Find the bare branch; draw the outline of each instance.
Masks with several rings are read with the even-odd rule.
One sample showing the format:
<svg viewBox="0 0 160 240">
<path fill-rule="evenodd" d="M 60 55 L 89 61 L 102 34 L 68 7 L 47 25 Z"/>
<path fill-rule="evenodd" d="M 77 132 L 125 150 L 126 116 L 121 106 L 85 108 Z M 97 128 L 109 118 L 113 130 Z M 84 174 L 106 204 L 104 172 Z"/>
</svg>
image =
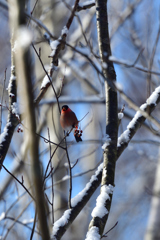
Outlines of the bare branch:
<svg viewBox="0 0 160 240">
<path fill-rule="evenodd" d="M 78 4 L 76 11 L 78 12 L 82 10 L 90 9 L 91 7 L 95 6 L 95 0 L 90 0 L 92 1 L 87 1 L 87 3 L 83 2 L 85 3 Z"/>
<path fill-rule="evenodd" d="M 128 61 L 122 59 L 118 59 L 113 56 L 110 56 L 109 59 L 111 61 L 114 63 L 119 64 L 125 66 L 129 68 L 134 68 L 138 70 L 143 72 L 152 74 L 160 76 L 160 72 L 156 71 L 157 70 L 152 70 L 152 71 L 149 69 L 141 66 L 135 63 L 137 62 L 137 61 L 133 63 L 129 63 Z"/>
<path fill-rule="evenodd" d="M 24 186 L 23 181 L 21 182 L 22 181 L 18 181 L 20 180 L 16 178 L 4 165 L 2 165 L 6 172 L 7 172 L 20 184 L 30 196 L 35 202 L 35 199 L 26 187 Z"/>
<path fill-rule="evenodd" d="M 123 24 L 134 12 L 134 11 L 138 4 L 141 4 L 139 3 L 143 0 L 137 0 L 131 4 L 129 3 L 125 10 L 123 12 L 120 16 L 119 21 L 116 21 L 116 23 L 114 27 L 113 25 L 113 29 L 110 36 L 111 39 L 114 35 Z"/>
<path fill-rule="evenodd" d="M 147 81 L 148 89 L 148 96 L 150 95 L 151 91 L 151 72 L 153 64 L 154 58 L 156 51 L 160 35 L 160 10 L 159 12 L 159 25 L 157 34 L 155 42 L 153 48 L 149 64 L 149 69 Z"/>
</svg>

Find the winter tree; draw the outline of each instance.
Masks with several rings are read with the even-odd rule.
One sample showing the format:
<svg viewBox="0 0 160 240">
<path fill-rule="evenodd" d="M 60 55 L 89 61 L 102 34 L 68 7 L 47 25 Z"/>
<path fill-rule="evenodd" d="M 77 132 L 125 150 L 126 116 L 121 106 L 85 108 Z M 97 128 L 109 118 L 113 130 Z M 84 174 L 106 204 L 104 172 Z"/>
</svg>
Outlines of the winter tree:
<svg viewBox="0 0 160 240">
<path fill-rule="evenodd" d="M 159 75 L 160 21 L 159 2 L 146 0 L 122 1 L 92 0 L 87 1 L 71 0 L 44 1 L 40 0 L 0 0 L 0 27 L 1 31 L 0 42 L 0 90 L 1 94 L 0 149 L 0 233 L 1 239 L 70 239 L 74 240 L 123 239 L 141 239 L 150 240 L 159 239 L 160 207 L 159 187 L 160 169 L 159 138 L 160 134 L 159 109 L 160 96 Z M 81 134 L 82 141 L 76 143 L 74 125 L 65 132 L 60 125 L 61 110 L 63 105 L 68 105 L 77 116 L 78 124 L 77 134 Z"/>
</svg>

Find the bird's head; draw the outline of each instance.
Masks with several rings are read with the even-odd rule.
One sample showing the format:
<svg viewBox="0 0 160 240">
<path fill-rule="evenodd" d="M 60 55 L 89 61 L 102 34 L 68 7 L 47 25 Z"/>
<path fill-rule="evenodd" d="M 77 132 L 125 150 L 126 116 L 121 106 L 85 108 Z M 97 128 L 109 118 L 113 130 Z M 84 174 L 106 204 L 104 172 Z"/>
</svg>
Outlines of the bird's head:
<svg viewBox="0 0 160 240">
<path fill-rule="evenodd" d="M 69 107 L 67 105 L 63 105 L 62 107 L 62 111 L 67 111 Z"/>
</svg>

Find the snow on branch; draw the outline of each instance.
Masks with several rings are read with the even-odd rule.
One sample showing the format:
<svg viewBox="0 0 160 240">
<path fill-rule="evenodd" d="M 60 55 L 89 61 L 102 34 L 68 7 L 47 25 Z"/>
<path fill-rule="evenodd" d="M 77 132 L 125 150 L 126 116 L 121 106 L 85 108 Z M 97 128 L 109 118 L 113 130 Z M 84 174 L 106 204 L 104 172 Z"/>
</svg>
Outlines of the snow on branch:
<svg viewBox="0 0 160 240">
<path fill-rule="evenodd" d="M 120 112 L 119 114 L 118 112 L 118 119 L 120 120 L 124 117 L 124 113 Z"/>
<path fill-rule="evenodd" d="M 127 128 L 121 135 L 118 139 L 118 150 L 117 156 L 119 157 L 123 151 L 127 146 L 130 141 L 140 126 L 142 125 L 146 118 L 144 113 L 148 113 L 149 114 L 154 110 L 156 106 L 160 101 L 160 86 L 155 89 L 155 90 L 151 95 L 146 101 L 146 103 L 140 106 L 140 110 L 136 112 L 135 116 L 134 117 L 128 125 Z"/>
<path fill-rule="evenodd" d="M 100 240 L 101 239 L 101 235 L 99 233 L 99 228 L 94 226 L 92 227 L 91 227 L 87 233 L 86 239 L 84 240 Z"/>
<path fill-rule="evenodd" d="M 16 108 L 16 95 L 17 95 L 16 81 L 15 68 L 13 64 L 11 67 L 11 76 L 9 82 L 8 88 L 9 102 L 8 115 L 8 119 L 5 127 L 4 128 L 3 132 L 0 136 L 0 170 L 1 170 L 3 162 L 7 153 L 12 137 L 14 132 L 15 128 L 19 122 L 18 118 L 16 115 L 18 114 Z M 12 53 L 13 55 L 13 50 Z"/>
<path fill-rule="evenodd" d="M 50 38 L 52 35 L 47 31 L 44 35 L 46 39 L 50 45 L 52 51 L 50 55 L 49 54 L 50 59 L 51 57 L 50 70 L 43 80 L 40 92 L 36 99 L 35 100 L 35 104 L 37 105 L 43 97 L 49 87 L 52 85 L 52 89 L 53 87 L 53 86 L 50 80 L 52 79 L 52 74 L 53 76 L 54 71 L 58 65 L 58 61 L 59 55 L 62 50 L 64 50 L 66 42 L 66 38 L 70 27 L 72 23 L 79 1 L 80 0 L 76 0 L 73 9 L 69 18 L 66 24 L 63 28 L 61 32 L 61 35 L 58 39 L 51 41 Z M 38 56 L 40 60 L 41 62 L 40 56 Z M 56 93 L 54 89 L 55 95 L 57 94 Z M 36 52 L 35 48 L 34 46 L 34 49 Z M 56 96 L 57 101 L 58 101 L 57 97 Z"/>
<path fill-rule="evenodd" d="M 41 85 L 41 89 L 45 88 L 49 85 L 50 85 L 51 80 L 52 81 L 51 77 L 48 77 L 46 74 L 45 77 L 44 77 Z"/>
<path fill-rule="evenodd" d="M 65 42 L 68 32 L 69 29 L 71 25 L 77 8 L 79 1 L 80 0 L 76 0 L 72 11 L 70 16 L 66 24 L 66 26 L 64 26 L 61 32 L 61 36 L 58 39 L 51 42 L 50 43 L 50 44 L 52 51 L 49 57 L 51 57 L 53 60 L 53 64 L 56 66 L 58 66 L 58 58 L 61 51 L 62 50 L 64 50 L 65 46 Z"/>
<path fill-rule="evenodd" d="M 8 122 L 4 128 L 4 129 L 0 136 L 0 146 L 3 145 L 3 144 L 6 140 L 9 133 L 8 134 L 9 128 L 10 127 L 12 126 L 11 122 Z"/>
<path fill-rule="evenodd" d="M 71 224 L 76 217 L 83 208 L 99 185 L 99 184 L 101 180 L 102 174 L 103 162 L 98 168 L 94 175 L 92 176 L 90 180 L 86 185 L 84 189 L 73 198 L 72 199 L 71 201 L 72 209 L 66 210 L 63 215 L 59 220 L 55 222 L 53 228 L 53 232 L 52 239 L 57 240 L 55 239 L 60 239 L 63 234 L 64 234 L 66 230 Z"/>
<path fill-rule="evenodd" d="M 69 210 L 67 210 L 61 218 L 56 222 L 55 223 L 53 227 L 53 233 L 52 240 L 59 239 L 60 239 L 67 229 L 71 224 L 85 205 L 90 198 L 101 182 L 102 173 L 103 165 L 101 164 L 95 174 L 95 175 L 92 176 L 90 181 L 82 191 L 76 196 L 72 199 L 72 204 L 73 208 Z M 127 146 L 129 142 L 136 132 L 141 125 L 142 125 L 146 118 L 142 115 L 140 111 L 137 111 L 137 112 L 129 125 L 128 123 L 127 130 L 119 137 L 118 141 L 117 152 L 117 159 L 121 154 Z M 140 109 L 146 112 L 147 110 L 150 113 L 154 110 L 156 106 L 160 101 L 160 87 L 158 87 L 147 100 L 146 103 L 141 106 Z M 96 227 L 91 227 L 87 234 L 87 240 L 94 239 L 89 236 L 93 236 L 97 237 L 96 240 L 99 239 L 98 236 L 99 235 L 97 230 Z M 109 189 L 113 191 L 113 187 Z M 106 197 L 108 193 L 109 192 L 107 192 Z"/>
<path fill-rule="evenodd" d="M 68 32 L 69 28 L 68 30 L 67 26 L 64 26 L 61 32 L 61 36 L 56 40 L 54 40 L 50 42 L 50 46 L 52 50 L 51 55 L 50 53 L 49 57 L 53 58 L 53 62 L 55 66 L 58 66 L 58 58 L 61 51 L 62 50 L 64 50 L 65 46 L 65 42 Z"/>
<path fill-rule="evenodd" d="M 109 146 L 111 139 L 109 136 L 109 135 L 106 134 L 104 141 L 105 139 L 105 141 L 103 145 L 102 144 L 102 149 L 105 150 L 107 146 Z"/>
<path fill-rule="evenodd" d="M 93 210 L 91 214 L 92 217 L 98 217 L 102 218 L 104 215 L 108 214 L 108 211 L 105 205 L 106 201 L 109 200 L 110 200 L 110 198 L 109 194 L 113 194 L 113 190 L 114 188 L 111 184 L 107 185 L 109 186 L 105 185 L 101 187 L 101 192 L 96 201 L 96 206 Z"/>
</svg>

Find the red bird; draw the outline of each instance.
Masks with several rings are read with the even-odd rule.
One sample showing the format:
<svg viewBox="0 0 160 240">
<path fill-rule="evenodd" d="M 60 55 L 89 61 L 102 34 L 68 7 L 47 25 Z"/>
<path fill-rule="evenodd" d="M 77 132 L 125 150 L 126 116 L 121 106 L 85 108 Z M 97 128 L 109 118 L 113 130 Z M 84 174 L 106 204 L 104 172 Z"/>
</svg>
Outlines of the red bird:
<svg viewBox="0 0 160 240">
<path fill-rule="evenodd" d="M 79 122 L 75 114 L 67 105 L 63 105 L 62 107 L 60 119 L 60 123 L 63 129 L 67 131 L 69 131 L 73 128 L 75 128 L 74 133 L 75 138 L 77 142 L 82 141 L 81 135 L 82 137 L 82 132 L 81 130 L 79 134 L 78 125 Z"/>
</svg>

